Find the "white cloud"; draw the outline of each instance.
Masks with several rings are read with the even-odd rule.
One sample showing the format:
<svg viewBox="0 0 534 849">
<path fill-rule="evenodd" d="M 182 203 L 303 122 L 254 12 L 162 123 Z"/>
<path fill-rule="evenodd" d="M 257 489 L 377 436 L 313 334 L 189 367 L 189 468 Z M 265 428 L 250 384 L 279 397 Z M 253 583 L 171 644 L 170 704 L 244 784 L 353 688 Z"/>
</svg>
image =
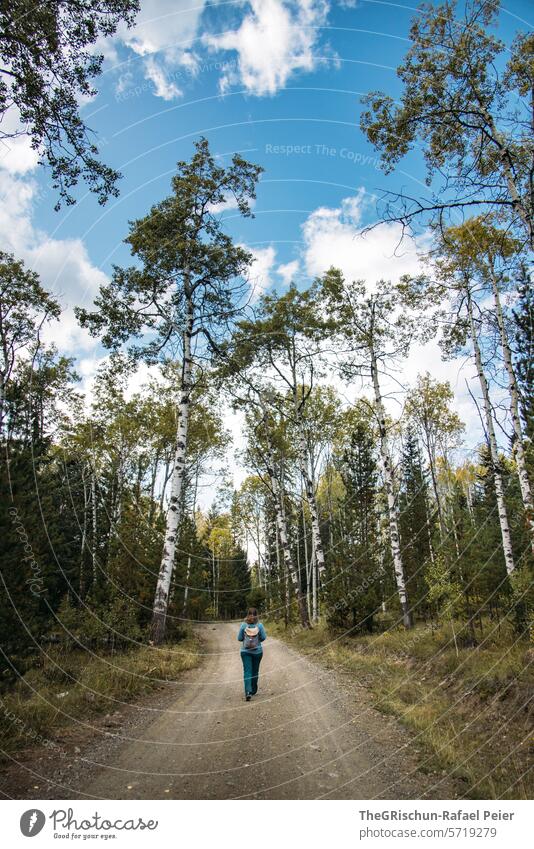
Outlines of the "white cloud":
<svg viewBox="0 0 534 849">
<path fill-rule="evenodd" d="M 37 151 L 31 148 L 31 140 L 25 132 L 16 107 L 13 106 L 5 111 L 0 121 L 0 168 L 12 174 L 26 174 L 32 171 L 37 165 L 39 156 Z M 3 138 L 4 134 L 9 136 L 13 133 L 22 133 L 14 137 Z"/>
<path fill-rule="evenodd" d="M 24 260 L 27 266 L 39 274 L 43 286 L 57 297 L 63 308 L 60 322 L 48 326 L 44 341 L 55 342 L 61 350 L 71 354 L 81 351 L 93 351 L 99 343 L 79 326 L 72 310 L 75 304 L 91 303 L 100 286 L 107 281 L 106 275 L 91 262 L 82 238 L 56 239 L 35 227 L 32 220 L 33 207 L 38 198 L 36 182 L 29 180 L 23 180 L 0 170 L 0 235 L 3 249 Z"/>
<path fill-rule="evenodd" d="M 307 272 L 312 277 L 322 275 L 332 264 L 340 268 L 348 280 L 366 279 L 371 287 L 379 279 L 398 279 L 403 273 L 416 273 L 420 267 L 416 244 L 407 240 L 399 247 L 402 232 L 401 225 L 394 223 L 381 224 L 365 234 L 361 234 L 362 220 L 371 200 L 362 187 L 354 196 L 345 198 L 337 208 L 321 207 L 315 210 L 302 225 L 304 244 L 304 260 Z"/>
<path fill-rule="evenodd" d="M 234 51 L 237 55 L 236 65 L 228 63 L 221 71 L 220 88 L 224 93 L 232 84 L 242 84 L 250 93 L 261 96 L 274 94 L 285 85 L 292 74 L 299 71 L 312 71 L 319 61 L 314 52 L 319 30 L 326 20 L 329 8 L 328 0 L 237 0 L 232 6 L 242 12 L 241 18 L 234 29 L 206 34 L 200 40 L 211 51 Z M 209 4 L 204 0 L 193 3 L 189 0 L 143 0 L 134 28 L 119 27 L 113 43 L 121 44 L 142 60 L 143 76 L 154 84 L 154 96 L 169 100 L 182 96 L 182 88 L 177 80 L 182 73 L 196 74 L 200 65 L 194 44 L 202 30 L 202 15 Z M 117 93 L 121 93 L 133 83 L 133 77 L 127 64 L 123 62 L 117 84 Z M 113 59 L 113 47 L 106 51 L 107 58 Z"/>
<path fill-rule="evenodd" d="M 2 240 L 2 246 L 4 250 L 18 252 L 20 248 L 32 243 L 34 233 L 31 221 L 31 209 L 37 189 L 34 181 L 18 179 L 14 176 L 0 170 L 0 233 Z"/>
<path fill-rule="evenodd" d="M 275 263 L 276 253 L 274 247 L 270 246 L 266 248 L 252 248 L 247 245 L 242 245 L 253 255 L 254 259 L 249 274 L 249 279 L 252 291 L 253 300 L 259 298 L 269 287 L 272 283 L 272 277 L 273 267 Z"/>
<path fill-rule="evenodd" d="M 294 260 L 284 264 L 279 265 L 275 272 L 282 278 L 285 287 L 289 286 L 294 280 L 299 271 L 300 264 L 298 260 Z"/>
<path fill-rule="evenodd" d="M 205 6 L 205 0 L 150 0 L 143 0 L 140 11 L 137 15 L 135 25 L 129 29 L 122 27 L 119 31 L 120 39 L 138 55 L 145 56 L 164 50 L 171 49 L 184 51 L 190 49 L 197 33 L 199 22 Z"/>
<path fill-rule="evenodd" d="M 237 210 L 239 206 L 235 195 L 229 192 L 226 195 L 223 201 L 219 203 L 209 204 L 209 211 L 214 214 L 217 214 L 228 211 Z M 253 199 L 248 202 L 251 209 L 255 206 L 257 200 Z"/>
<path fill-rule="evenodd" d="M 180 97 L 183 93 L 175 78 L 178 70 L 194 74 L 197 67 L 197 58 L 193 50 L 193 44 L 197 36 L 200 20 L 206 4 L 203 0 L 193 3 L 189 0 L 144 0 L 134 26 L 129 29 L 122 25 L 118 30 L 116 40 L 128 48 L 135 54 L 143 59 L 142 65 L 145 78 L 154 84 L 154 95 L 168 101 Z M 130 69 L 120 75 L 116 93 L 121 93 L 134 82 Z"/>
<path fill-rule="evenodd" d="M 236 51 L 238 58 L 237 69 L 228 70 L 221 76 L 220 85 L 222 93 L 235 84 L 243 85 L 249 93 L 259 96 L 272 95 L 285 86 L 289 78 L 295 71 L 312 71 L 318 62 L 313 52 L 318 36 L 318 28 L 325 22 L 329 7 L 326 0 L 250 0 L 250 11 L 245 15 L 237 29 L 217 34 L 206 34 L 201 41 L 213 51 Z"/>
<path fill-rule="evenodd" d="M 146 76 L 154 85 L 154 92 L 155 96 L 160 97 L 165 100 L 169 101 L 181 96 L 183 92 L 173 81 L 169 79 L 164 67 L 156 61 L 152 56 L 145 60 L 145 70 Z"/>
</svg>

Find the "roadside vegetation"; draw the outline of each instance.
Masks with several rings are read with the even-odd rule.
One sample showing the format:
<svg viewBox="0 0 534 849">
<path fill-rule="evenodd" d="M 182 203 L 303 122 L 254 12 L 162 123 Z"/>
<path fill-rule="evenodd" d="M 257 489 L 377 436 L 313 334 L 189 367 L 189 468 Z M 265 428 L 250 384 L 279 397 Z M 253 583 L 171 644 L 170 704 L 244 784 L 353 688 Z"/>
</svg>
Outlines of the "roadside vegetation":
<svg viewBox="0 0 534 849">
<path fill-rule="evenodd" d="M 188 634 L 178 642 L 159 648 L 142 646 L 126 651 L 100 653 L 56 647 L 41 655 L 38 665 L 31 666 L 12 688 L 0 695 L 0 749 L 3 753 L 3 759 L 17 751 L 35 745 L 57 750 L 56 734 L 68 727 L 103 714 L 111 715 L 119 711 L 122 705 L 164 686 L 165 682 L 174 680 L 182 673 L 198 665 L 200 659 L 198 639 Z"/>
<path fill-rule="evenodd" d="M 527 799 L 533 797 L 532 744 L 533 713 L 531 701 L 534 684 L 534 651 L 508 627 L 487 621 L 483 623 L 483 632 L 477 647 L 463 645 L 452 625 L 418 625 L 410 632 L 397 627 L 369 636 L 348 636 L 321 623 L 312 630 L 287 629 L 279 623 L 269 622 L 269 633 L 282 639 L 317 662 L 345 673 L 370 691 L 374 706 L 383 713 L 395 716 L 414 734 L 413 746 L 420 751 L 421 770 L 431 772 L 442 771 L 464 782 L 466 798 L 502 798 Z"/>
<path fill-rule="evenodd" d="M 229 219 L 253 219 L 263 168 L 235 153 L 224 166 L 206 138 L 197 139 L 188 160 L 179 160 L 167 194 L 123 228 L 126 264 L 113 267 L 91 304 L 73 306 L 79 324 L 104 350 L 93 379 L 81 388 L 80 363 L 51 341 L 64 307 L 26 261 L 0 248 L 0 745 L 9 754 L 32 741 L 53 744 L 56 730 L 144 694 L 199 662 L 195 641 L 181 633 L 182 622 L 236 619 L 249 603 L 269 611 L 273 631 L 368 686 L 379 709 L 399 717 L 418 737 L 429 761 L 465 780 L 467 794 L 480 798 L 532 796 L 532 763 L 528 760 L 534 621 L 534 371 L 532 69 L 533 33 L 520 33 L 507 46 L 498 39 L 499 0 L 470 0 L 462 10 L 452 2 L 422 6 L 412 22 L 407 53 L 397 71 L 401 91 L 368 93 L 359 127 L 387 173 L 418 149 L 428 169 L 427 200 L 385 192 L 370 227 L 388 225 L 393 243 L 411 231 L 420 249 L 418 267 L 409 275 L 395 267 L 390 279 L 348 279 L 334 250 L 316 279 L 299 274 L 282 289 L 254 290 L 254 253 L 226 231 Z M 38 3 L 41 14 L 5 31 L 6 67 L 17 67 L 17 83 L 0 85 L 0 119 L 13 100 L 23 114 L 35 150 L 43 143 L 40 124 L 57 126 L 42 154 L 62 203 L 73 202 L 69 189 L 84 179 L 102 203 L 115 193 L 119 174 L 101 163 L 75 106 L 99 72 L 102 60 L 88 52 L 96 39 L 133 22 L 138 2 L 115 0 L 57 16 Z M 50 102 L 49 69 L 62 60 L 55 44 L 77 48 L 75 76 L 69 63 Z M 470 399 L 442 377 L 441 359 L 456 363 Z M 239 414 L 240 441 L 230 453 L 229 412 Z M 41 49 L 28 52 L 28 26 L 49 58 L 43 70 Z M 69 155 L 58 158 L 65 136 L 77 142 Z M 251 244 L 264 239 L 260 225 L 250 224 Z M 420 374 L 411 373 L 414 353 L 423 359 Z"/>
</svg>

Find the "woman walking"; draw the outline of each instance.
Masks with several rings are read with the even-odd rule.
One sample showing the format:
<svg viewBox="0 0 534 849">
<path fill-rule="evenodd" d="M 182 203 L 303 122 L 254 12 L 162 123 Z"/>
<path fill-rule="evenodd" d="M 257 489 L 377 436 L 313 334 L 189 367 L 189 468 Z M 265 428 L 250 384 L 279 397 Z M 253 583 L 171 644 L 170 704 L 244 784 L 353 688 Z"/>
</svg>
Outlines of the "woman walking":
<svg viewBox="0 0 534 849">
<path fill-rule="evenodd" d="M 258 610 L 254 607 L 249 607 L 245 620 L 240 627 L 237 639 L 244 644 L 241 649 L 241 658 L 243 663 L 245 696 L 246 701 L 250 701 L 252 696 L 257 693 L 258 686 L 259 668 L 263 654 L 262 643 L 266 638 L 266 633 L 263 624 L 258 621 Z"/>
</svg>

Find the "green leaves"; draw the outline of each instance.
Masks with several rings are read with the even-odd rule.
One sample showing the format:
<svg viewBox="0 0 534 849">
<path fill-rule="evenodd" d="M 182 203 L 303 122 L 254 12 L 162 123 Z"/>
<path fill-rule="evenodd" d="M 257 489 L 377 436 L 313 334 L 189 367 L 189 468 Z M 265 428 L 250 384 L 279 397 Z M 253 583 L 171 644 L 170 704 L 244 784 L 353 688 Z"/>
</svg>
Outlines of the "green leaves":
<svg viewBox="0 0 534 849">
<path fill-rule="evenodd" d="M 31 139 L 32 147 L 39 152 L 41 162 L 51 168 L 53 187 L 60 193 L 56 209 L 63 203 L 69 205 L 75 202 L 71 191 L 81 177 L 103 205 L 110 196 L 118 196 L 117 182 L 121 174 L 98 160 L 98 149 L 91 138 L 91 132 L 79 114 L 80 95 L 91 96 L 96 93 L 91 80 L 101 73 L 103 56 L 93 52 L 92 47 L 99 37 L 112 35 L 121 23 L 132 24 L 139 7 L 139 0 L 58 0 L 54 3 L 25 0 L 11 0 L 0 7 L 0 55 L 2 67 L 0 71 L 0 115 L 15 107 L 18 111 L 24 131 Z M 21 131 L 6 132 L 1 130 L 0 138 L 10 138 Z"/>
<path fill-rule="evenodd" d="M 530 188 L 533 147 L 531 128 L 530 99 L 534 77 L 532 61 L 532 35 L 520 34 L 512 45 L 505 75 L 499 73 L 499 64 L 506 47 L 490 30 L 497 24 L 499 0 L 469 0 L 462 16 L 456 14 L 456 2 L 446 2 L 439 6 L 421 5 L 409 31 L 411 46 L 396 73 L 404 86 L 399 103 L 383 92 L 371 92 L 362 101 L 368 108 L 362 113 L 360 125 L 368 140 L 380 153 L 384 172 L 389 173 L 402 158 L 417 147 L 421 148 L 427 168 L 426 184 L 431 186 L 437 174 L 441 182 L 428 200 L 404 195 L 390 195 L 384 209 L 385 219 L 399 221 L 406 225 L 420 217 L 442 228 L 447 222 L 445 215 L 479 205 L 501 213 L 532 247 L 534 240 L 532 221 L 534 217 L 533 197 Z"/>
<path fill-rule="evenodd" d="M 223 331 L 234 321 L 246 288 L 245 276 L 252 260 L 251 254 L 224 233 L 217 208 L 231 196 L 236 199 L 243 215 L 251 215 L 250 205 L 261 169 L 236 155 L 227 169 L 219 167 L 210 152 L 207 141 L 202 138 L 195 144 L 195 152 L 190 162 L 178 162 L 178 171 L 172 181 L 173 194 L 154 206 L 146 216 L 131 223 L 127 242 L 138 264 L 125 268 L 115 267 L 111 283 L 101 288 L 95 303 L 97 311 L 77 310 L 78 319 L 109 348 L 118 349 L 132 339 L 141 339 L 141 344 L 130 344 L 132 356 L 154 362 L 179 345 L 188 313 L 193 315 L 193 336 L 203 335 L 207 356 L 216 348 L 219 330 Z"/>
<path fill-rule="evenodd" d="M 21 261 L 17 261 L 12 255 L 0 251 L 0 438 L 3 434 L 3 425 L 5 410 L 5 401 L 9 386 L 19 359 L 35 357 L 39 348 L 39 337 L 43 325 L 59 317 L 61 311 L 58 302 L 41 287 L 38 275 L 34 272 L 26 269 Z"/>
</svg>

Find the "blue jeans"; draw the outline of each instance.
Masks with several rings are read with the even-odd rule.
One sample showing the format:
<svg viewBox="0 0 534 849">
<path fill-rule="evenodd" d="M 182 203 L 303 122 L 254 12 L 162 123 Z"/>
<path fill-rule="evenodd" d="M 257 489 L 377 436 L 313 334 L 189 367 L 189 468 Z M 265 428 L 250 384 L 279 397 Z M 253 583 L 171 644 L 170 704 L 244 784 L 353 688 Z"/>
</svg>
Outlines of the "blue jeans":
<svg viewBox="0 0 534 849">
<path fill-rule="evenodd" d="M 253 695 L 257 693 L 258 687 L 259 668 L 262 657 L 262 653 L 255 654 L 247 651 L 241 651 L 241 657 L 243 665 L 244 677 L 244 683 L 245 695 L 251 694 Z"/>
</svg>

